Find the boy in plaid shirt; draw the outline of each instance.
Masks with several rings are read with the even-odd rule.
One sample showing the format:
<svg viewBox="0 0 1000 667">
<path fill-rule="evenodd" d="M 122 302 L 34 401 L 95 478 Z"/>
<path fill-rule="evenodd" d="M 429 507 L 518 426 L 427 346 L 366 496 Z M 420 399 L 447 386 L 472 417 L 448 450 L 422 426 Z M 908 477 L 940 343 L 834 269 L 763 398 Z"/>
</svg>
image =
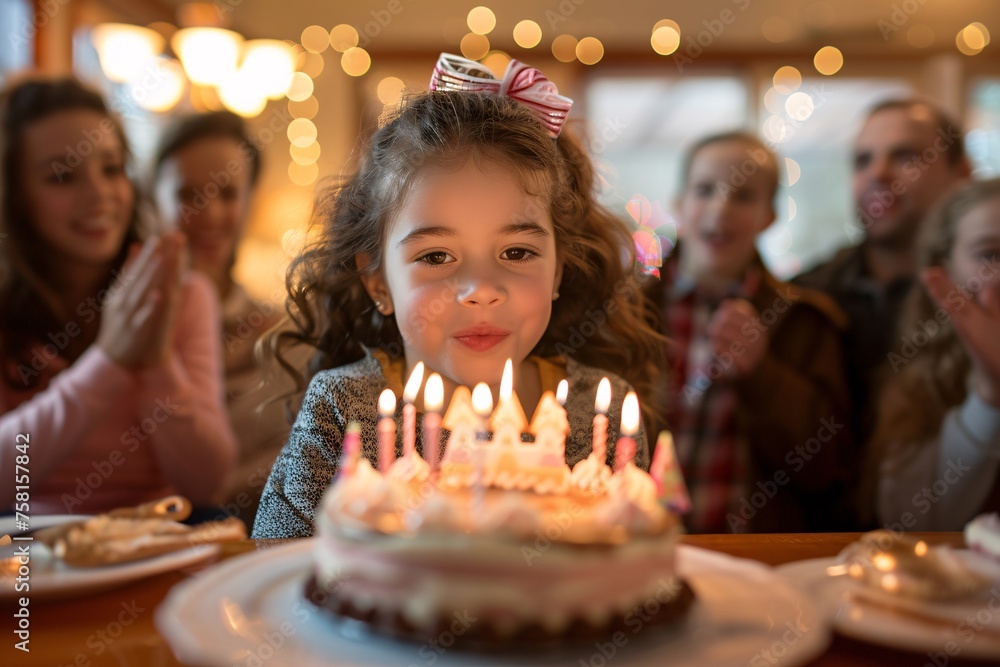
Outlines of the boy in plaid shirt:
<svg viewBox="0 0 1000 667">
<path fill-rule="evenodd" d="M 777 281 L 765 268 L 755 248 L 756 237 L 775 220 L 774 200 L 778 189 L 778 158 L 755 137 L 741 132 L 705 137 L 690 150 L 684 164 L 684 187 L 678 202 L 681 242 L 664 264 L 663 280 L 649 285 L 670 342 L 668 353 L 674 382 L 667 411 L 693 504 L 687 527 L 693 532 L 789 532 L 850 528 L 847 495 L 853 461 L 850 409 L 840 337 L 847 320 L 825 295 Z"/>
</svg>

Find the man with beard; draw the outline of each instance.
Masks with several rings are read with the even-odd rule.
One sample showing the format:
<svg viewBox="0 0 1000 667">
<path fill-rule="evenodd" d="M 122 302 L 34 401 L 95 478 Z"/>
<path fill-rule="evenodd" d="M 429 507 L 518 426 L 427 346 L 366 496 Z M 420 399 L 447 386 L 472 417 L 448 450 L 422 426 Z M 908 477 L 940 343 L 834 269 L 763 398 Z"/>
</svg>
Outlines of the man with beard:
<svg viewBox="0 0 1000 667">
<path fill-rule="evenodd" d="M 856 407 L 856 431 L 863 445 L 873 426 L 880 370 L 890 352 L 901 345 L 896 329 L 904 299 L 916 277 L 915 242 L 922 219 L 949 190 L 970 176 L 971 170 L 964 148 L 961 128 L 946 113 L 926 101 L 911 99 L 883 101 L 870 111 L 856 139 L 853 151 L 853 194 L 857 219 L 863 239 L 859 245 L 840 250 L 832 259 L 795 279 L 795 283 L 822 290 L 831 296 L 847 314 L 851 322 L 844 338 L 849 383 Z"/>
</svg>

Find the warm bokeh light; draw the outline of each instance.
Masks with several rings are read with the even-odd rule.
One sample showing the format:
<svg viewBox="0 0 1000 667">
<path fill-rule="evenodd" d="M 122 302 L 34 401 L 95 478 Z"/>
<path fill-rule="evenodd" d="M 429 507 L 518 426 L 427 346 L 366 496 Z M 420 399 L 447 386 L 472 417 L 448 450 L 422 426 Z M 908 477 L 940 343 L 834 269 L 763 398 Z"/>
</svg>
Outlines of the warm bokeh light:
<svg viewBox="0 0 1000 667">
<path fill-rule="evenodd" d="M 177 105 L 184 93 L 187 81 L 181 66 L 177 60 L 161 57 L 146 66 L 153 69 L 152 77 L 144 70 L 139 72 L 129 83 L 132 97 L 143 108 L 147 110 L 160 113 L 169 111 Z M 151 86 L 147 83 L 151 79 L 156 82 Z"/>
<path fill-rule="evenodd" d="M 909 44 L 915 48 L 923 49 L 931 46 L 936 41 L 935 33 L 931 27 L 924 24 L 918 24 L 910 27 L 907 31 L 907 37 Z"/>
<path fill-rule="evenodd" d="M 165 41 L 162 35 L 151 29 L 133 25 L 117 23 L 107 23 L 95 26 L 91 33 L 92 42 L 98 54 L 102 69 L 109 80 L 121 83 L 126 82 L 141 73 L 163 49 Z"/>
<path fill-rule="evenodd" d="M 784 108 L 783 94 L 778 91 L 772 86 L 765 92 L 763 100 L 765 108 L 773 114 L 779 114 L 783 112 Z"/>
<path fill-rule="evenodd" d="M 675 52 L 680 44 L 680 33 L 674 28 L 670 26 L 661 26 L 653 32 L 650 40 L 653 50 L 660 55 L 669 55 Z"/>
<path fill-rule="evenodd" d="M 551 49 L 554 57 L 561 62 L 567 63 L 576 60 L 576 48 L 578 41 L 574 36 L 567 34 L 563 34 L 558 36 L 553 40 Z"/>
<path fill-rule="evenodd" d="M 600 40 L 594 37 L 584 37 L 576 44 L 576 56 L 584 65 L 593 65 L 600 61 L 604 55 L 604 47 Z"/>
<path fill-rule="evenodd" d="M 293 118 L 301 118 L 312 119 L 318 113 L 319 107 L 318 99 L 311 95 L 300 101 L 289 100 L 287 107 L 290 114 Z"/>
<path fill-rule="evenodd" d="M 257 80 L 260 91 L 269 98 L 276 99 L 286 94 L 292 82 L 294 73 L 295 55 L 291 45 L 279 40 L 261 39 L 248 41 L 244 45 L 244 56 L 240 69 Z"/>
<path fill-rule="evenodd" d="M 492 10 L 483 6 L 478 6 L 469 11 L 467 18 L 467 24 L 470 31 L 476 34 L 485 35 L 491 32 L 496 27 L 496 17 Z"/>
<path fill-rule="evenodd" d="M 314 183 L 318 179 L 319 171 L 317 164 L 301 165 L 293 161 L 289 164 L 288 171 L 289 178 L 293 184 L 300 186 L 308 186 Z"/>
<path fill-rule="evenodd" d="M 314 79 L 320 75 L 323 71 L 325 66 L 325 58 L 320 54 L 316 53 L 306 52 L 297 69 Z"/>
<path fill-rule="evenodd" d="M 769 41 L 773 43 L 780 43 L 790 39 L 792 30 L 791 25 L 786 18 L 778 16 L 772 16 L 765 20 L 762 25 L 762 35 Z"/>
<path fill-rule="evenodd" d="M 390 76 L 382 79 L 377 86 L 377 95 L 380 101 L 385 105 L 393 105 L 399 102 L 402 96 L 405 85 L 403 81 L 397 77 Z"/>
<path fill-rule="evenodd" d="M 302 101 L 311 96 L 314 90 L 314 85 L 313 80 L 306 74 L 301 72 L 297 72 L 293 75 L 291 84 L 288 88 L 286 94 L 288 98 L 293 101 Z"/>
<path fill-rule="evenodd" d="M 795 91 L 801 86 L 802 80 L 801 74 L 797 68 L 790 66 L 783 66 L 776 71 L 773 77 L 773 84 L 775 88 L 779 92 L 786 95 Z"/>
<path fill-rule="evenodd" d="M 358 45 L 359 41 L 359 36 L 356 30 L 352 25 L 344 24 L 339 24 L 330 31 L 329 42 L 333 49 L 339 52 L 343 52 L 350 48 Z"/>
<path fill-rule="evenodd" d="M 801 177 L 801 167 L 798 162 L 791 158 L 785 158 L 785 169 L 787 184 L 789 186 L 795 185 Z"/>
<path fill-rule="evenodd" d="M 307 50 L 314 53 L 320 53 L 330 46 L 330 33 L 323 27 L 319 25 L 311 25 L 302 30 L 300 41 L 303 46 Z"/>
<path fill-rule="evenodd" d="M 171 41 L 172 48 L 179 57 L 189 79 L 194 83 L 201 85 L 220 85 L 235 73 L 240 49 L 243 39 L 238 33 L 218 28 L 186 28 L 176 32 Z"/>
<path fill-rule="evenodd" d="M 814 66 L 819 73 L 825 75 L 831 75 L 835 74 L 842 68 L 844 61 L 843 54 L 838 48 L 831 46 L 825 46 L 818 50 L 814 57 Z"/>
<path fill-rule="evenodd" d="M 483 35 L 475 33 L 467 33 L 461 40 L 460 48 L 464 57 L 474 60 L 478 60 L 486 55 L 490 49 L 490 43 L 488 38 Z"/>
<path fill-rule="evenodd" d="M 289 124 L 287 130 L 287 135 L 290 142 L 293 146 L 304 147 L 315 141 L 318 133 L 315 125 L 310 119 L 293 119 Z"/>
<path fill-rule="evenodd" d="M 956 45 L 961 53 L 971 56 L 980 53 L 989 43 L 990 38 L 988 30 L 982 23 L 975 22 L 970 24 L 961 30 L 956 37 Z"/>
<path fill-rule="evenodd" d="M 268 97 L 261 87 L 261 82 L 257 80 L 253 73 L 242 68 L 233 75 L 226 79 L 218 89 L 219 97 L 223 104 L 230 110 L 237 114 L 247 118 L 255 117 L 261 113 L 266 105 Z"/>
<path fill-rule="evenodd" d="M 814 103 L 812 98 L 809 94 L 800 91 L 791 94 L 785 101 L 785 110 L 789 117 L 797 121 L 803 121 L 807 119 L 812 115 L 814 108 Z"/>
<path fill-rule="evenodd" d="M 764 123 L 763 128 L 763 134 L 766 139 L 773 143 L 782 143 L 790 136 L 791 129 L 785 119 L 778 115 L 770 115 Z"/>
<path fill-rule="evenodd" d="M 665 27 L 669 27 L 673 29 L 679 34 L 681 33 L 681 29 L 679 24 L 675 21 L 671 19 L 662 19 L 656 22 L 653 27 L 652 32 L 654 32 L 660 28 Z"/>
<path fill-rule="evenodd" d="M 313 142 L 303 147 L 291 145 L 289 151 L 291 157 L 297 164 L 306 165 L 316 163 L 321 155 L 321 149 L 320 144 L 316 141 Z"/>
<path fill-rule="evenodd" d="M 358 47 L 351 47 L 342 54 L 341 61 L 341 65 L 344 72 L 351 76 L 360 77 L 367 73 L 371 65 L 371 57 L 365 49 Z"/>
<path fill-rule="evenodd" d="M 529 20 L 522 20 L 515 25 L 513 32 L 513 37 L 518 46 L 525 48 L 532 48 L 538 45 L 542 38 L 542 31 L 540 26 L 535 21 Z"/>
<path fill-rule="evenodd" d="M 307 240 L 307 236 L 302 230 L 296 229 L 288 229 L 282 235 L 280 244 L 284 252 L 290 257 L 294 257 L 301 253 Z"/>
<path fill-rule="evenodd" d="M 498 78 L 502 78 L 511 59 L 509 55 L 502 51 L 492 51 L 482 60 L 482 64 L 488 68 Z"/>
<path fill-rule="evenodd" d="M 797 213 L 797 206 L 796 201 L 789 195 L 787 203 L 788 213 L 788 217 L 787 219 L 790 223 L 796 217 Z"/>
</svg>

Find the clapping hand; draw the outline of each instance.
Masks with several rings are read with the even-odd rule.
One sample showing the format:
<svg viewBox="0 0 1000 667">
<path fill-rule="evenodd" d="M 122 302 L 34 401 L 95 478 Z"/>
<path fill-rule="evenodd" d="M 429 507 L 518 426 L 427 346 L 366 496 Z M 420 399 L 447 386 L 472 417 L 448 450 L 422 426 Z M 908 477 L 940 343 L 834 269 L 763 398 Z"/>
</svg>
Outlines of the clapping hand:
<svg viewBox="0 0 1000 667">
<path fill-rule="evenodd" d="M 177 232 L 148 240 L 145 244 L 135 244 L 131 247 L 120 277 L 104 304 L 97 343 L 116 363 L 130 369 L 152 367 L 165 364 L 169 357 L 181 286 L 182 260 L 185 241 L 182 234 Z"/>
<path fill-rule="evenodd" d="M 942 267 L 932 267 L 923 271 L 921 279 L 938 306 L 946 311 L 951 319 L 956 333 L 972 363 L 974 388 L 983 400 L 1000 408 L 1000 319 L 1000 286 L 995 282 L 985 282 L 982 289 L 973 296 L 959 291 Z M 963 298 L 955 299 L 954 294 L 961 294 Z"/>
<path fill-rule="evenodd" d="M 759 318 L 759 312 L 750 302 L 742 298 L 730 298 L 723 301 L 713 315 L 707 328 L 707 333 L 711 341 L 713 353 L 717 359 L 732 360 L 732 364 L 727 366 L 723 364 L 725 376 L 733 380 L 748 375 L 759 366 L 767 351 L 767 340 L 755 323 Z"/>
</svg>

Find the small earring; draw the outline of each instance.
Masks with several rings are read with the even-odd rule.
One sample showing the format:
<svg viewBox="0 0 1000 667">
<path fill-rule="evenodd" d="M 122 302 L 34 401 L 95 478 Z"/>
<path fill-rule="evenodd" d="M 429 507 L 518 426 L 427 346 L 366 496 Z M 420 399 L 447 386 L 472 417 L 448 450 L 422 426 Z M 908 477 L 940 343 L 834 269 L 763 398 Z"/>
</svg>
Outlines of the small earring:
<svg viewBox="0 0 1000 667">
<path fill-rule="evenodd" d="M 552 295 L 552 300 L 555 300 L 559 298 L 559 293 L 558 291 L 554 291 Z"/>
<path fill-rule="evenodd" d="M 375 301 L 374 304 L 376 308 L 379 312 L 382 312 L 383 308 L 383 303 L 380 301 Z"/>
</svg>

